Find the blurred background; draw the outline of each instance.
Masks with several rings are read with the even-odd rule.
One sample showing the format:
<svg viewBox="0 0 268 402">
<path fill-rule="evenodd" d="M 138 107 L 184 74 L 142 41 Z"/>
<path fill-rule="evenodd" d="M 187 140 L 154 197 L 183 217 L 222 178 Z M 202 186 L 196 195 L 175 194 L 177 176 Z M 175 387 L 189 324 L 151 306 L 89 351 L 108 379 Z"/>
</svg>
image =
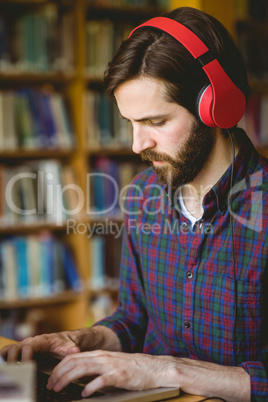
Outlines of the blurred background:
<svg viewBox="0 0 268 402">
<path fill-rule="evenodd" d="M 245 59 L 251 86 L 251 93 L 246 113 L 239 124 L 245 129 L 260 152 L 268 156 L 268 39 L 267 0 L 29 0 L 0 0 L 0 242 L 0 335 L 16 339 L 20 339 L 40 333 L 78 328 L 88 325 L 112 312 L 116 306 L 121 250 L 121 242 L 124 223 L 118 195 L 144 166 L 131 150 L 131 128 L 119 115 L 116 107 L 107 100 L 103 92 L 102 79 L 105 68 L 121 42 L 136 25 L 152 17 L 180 6 L 196 7 L 218 18 L 232 34 Z"/>
</svg>

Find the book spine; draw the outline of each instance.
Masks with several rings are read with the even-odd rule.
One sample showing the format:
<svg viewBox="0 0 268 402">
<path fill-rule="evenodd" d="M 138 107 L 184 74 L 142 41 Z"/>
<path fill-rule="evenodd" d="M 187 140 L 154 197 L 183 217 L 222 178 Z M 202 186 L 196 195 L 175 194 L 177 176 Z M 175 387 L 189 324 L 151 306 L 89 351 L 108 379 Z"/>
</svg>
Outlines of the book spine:
<svg viewBox="0 0 268 402">
<path fill-rule="evenodd" d="M 30 290 L 31 290 L 30 286 L 30 281 L 28 269 L 27 254 L 27 248 L 26 239 L 22 237 L 18 237 L 14 238 L 16 253 L 17 272 L 18 278 L 18 296 L 24 298 L 26 298 L 30 296 Z"/>
</svg>

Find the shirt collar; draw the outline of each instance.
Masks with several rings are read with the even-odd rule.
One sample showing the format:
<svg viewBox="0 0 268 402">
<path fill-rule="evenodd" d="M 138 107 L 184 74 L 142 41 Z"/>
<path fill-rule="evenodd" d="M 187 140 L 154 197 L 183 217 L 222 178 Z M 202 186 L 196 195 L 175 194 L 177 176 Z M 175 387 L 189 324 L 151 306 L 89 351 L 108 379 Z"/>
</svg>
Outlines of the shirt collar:
<svg viewBox="0 0 268 402">
<path fill-rule="evenodd" d="M 257 153 L 252 143 L 246 134 L 243 129 L 237 129 L 236 134 L 236 139 L 240 145 L 239 150 L 236 157 L 235 157 L 233 169 L 233 186 L 253 173 L 255 167 L 258 161 Z M 209 204 L 211 199 L 215 198 L 218 210 L 222 213 L 224 213 L 228 207 L 228 198 L 230 190 L 231 179 L 232 163 L 219 180 L 205 196 L 203 202 L 204 211 Z"/>
</svg>

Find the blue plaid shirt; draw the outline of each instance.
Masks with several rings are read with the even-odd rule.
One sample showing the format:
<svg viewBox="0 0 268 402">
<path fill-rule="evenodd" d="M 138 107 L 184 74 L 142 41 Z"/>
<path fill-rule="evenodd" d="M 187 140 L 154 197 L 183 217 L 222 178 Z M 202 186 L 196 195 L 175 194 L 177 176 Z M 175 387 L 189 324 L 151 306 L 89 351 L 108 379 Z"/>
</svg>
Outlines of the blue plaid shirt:
<svg viewBox="0 0 268 402">
<path fill-rule="evenodd" d="M 230 167 L 218 182 L 205 196 L 203 202 L 204 214 L 192 227 L 181 212 L 172 194 L 168 194 L 151 167 L 138 175 L 131 184 L 125 201 L 125 231 L 123 245 L 118 309 L 114 314 L 98 323 L 110 328 L 118 335 L 124 352 L 141 352 L 157 355 L 169 355 L 213 362 L 223 365 L 240 365 L 250 374 L 252 401 L 268 401 L 268 293 L 267 240 L 268 216 L 267 211 L 268 161 L 257 153 L 247 136 L 242 133 L 240 149 L 234 163 L 234 186 L 230 193 Z M 235 318 L 234 268 L 237 282 L 237 313 Z M 233 265 L 230 210 L 233 218 L 234 263 Z M 235 337 L 231 336 L 235 320 Z M 231 203 L 228 208 L 228 197 L 231 193 Z"/>
</svg>

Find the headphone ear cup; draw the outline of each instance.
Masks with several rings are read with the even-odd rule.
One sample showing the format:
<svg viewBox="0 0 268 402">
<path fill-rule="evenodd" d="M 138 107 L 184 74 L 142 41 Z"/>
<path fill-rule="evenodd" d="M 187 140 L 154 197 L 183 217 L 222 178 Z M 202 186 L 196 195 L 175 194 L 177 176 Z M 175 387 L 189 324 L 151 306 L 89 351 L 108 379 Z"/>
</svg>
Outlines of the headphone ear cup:
<svg viewBox="0 0 268 402">
<path fill-rule="evenodd" d="M 197 101 L 197 109 L 198 115 L 202 122 L 206 125 L 210 127 L 215 127 L 217 126 L 213 119 L 212 114 L 212 110 L 214 99 L 213 90 L 211 85 L 202 88 L 198 96 Z"/>
</svg>

